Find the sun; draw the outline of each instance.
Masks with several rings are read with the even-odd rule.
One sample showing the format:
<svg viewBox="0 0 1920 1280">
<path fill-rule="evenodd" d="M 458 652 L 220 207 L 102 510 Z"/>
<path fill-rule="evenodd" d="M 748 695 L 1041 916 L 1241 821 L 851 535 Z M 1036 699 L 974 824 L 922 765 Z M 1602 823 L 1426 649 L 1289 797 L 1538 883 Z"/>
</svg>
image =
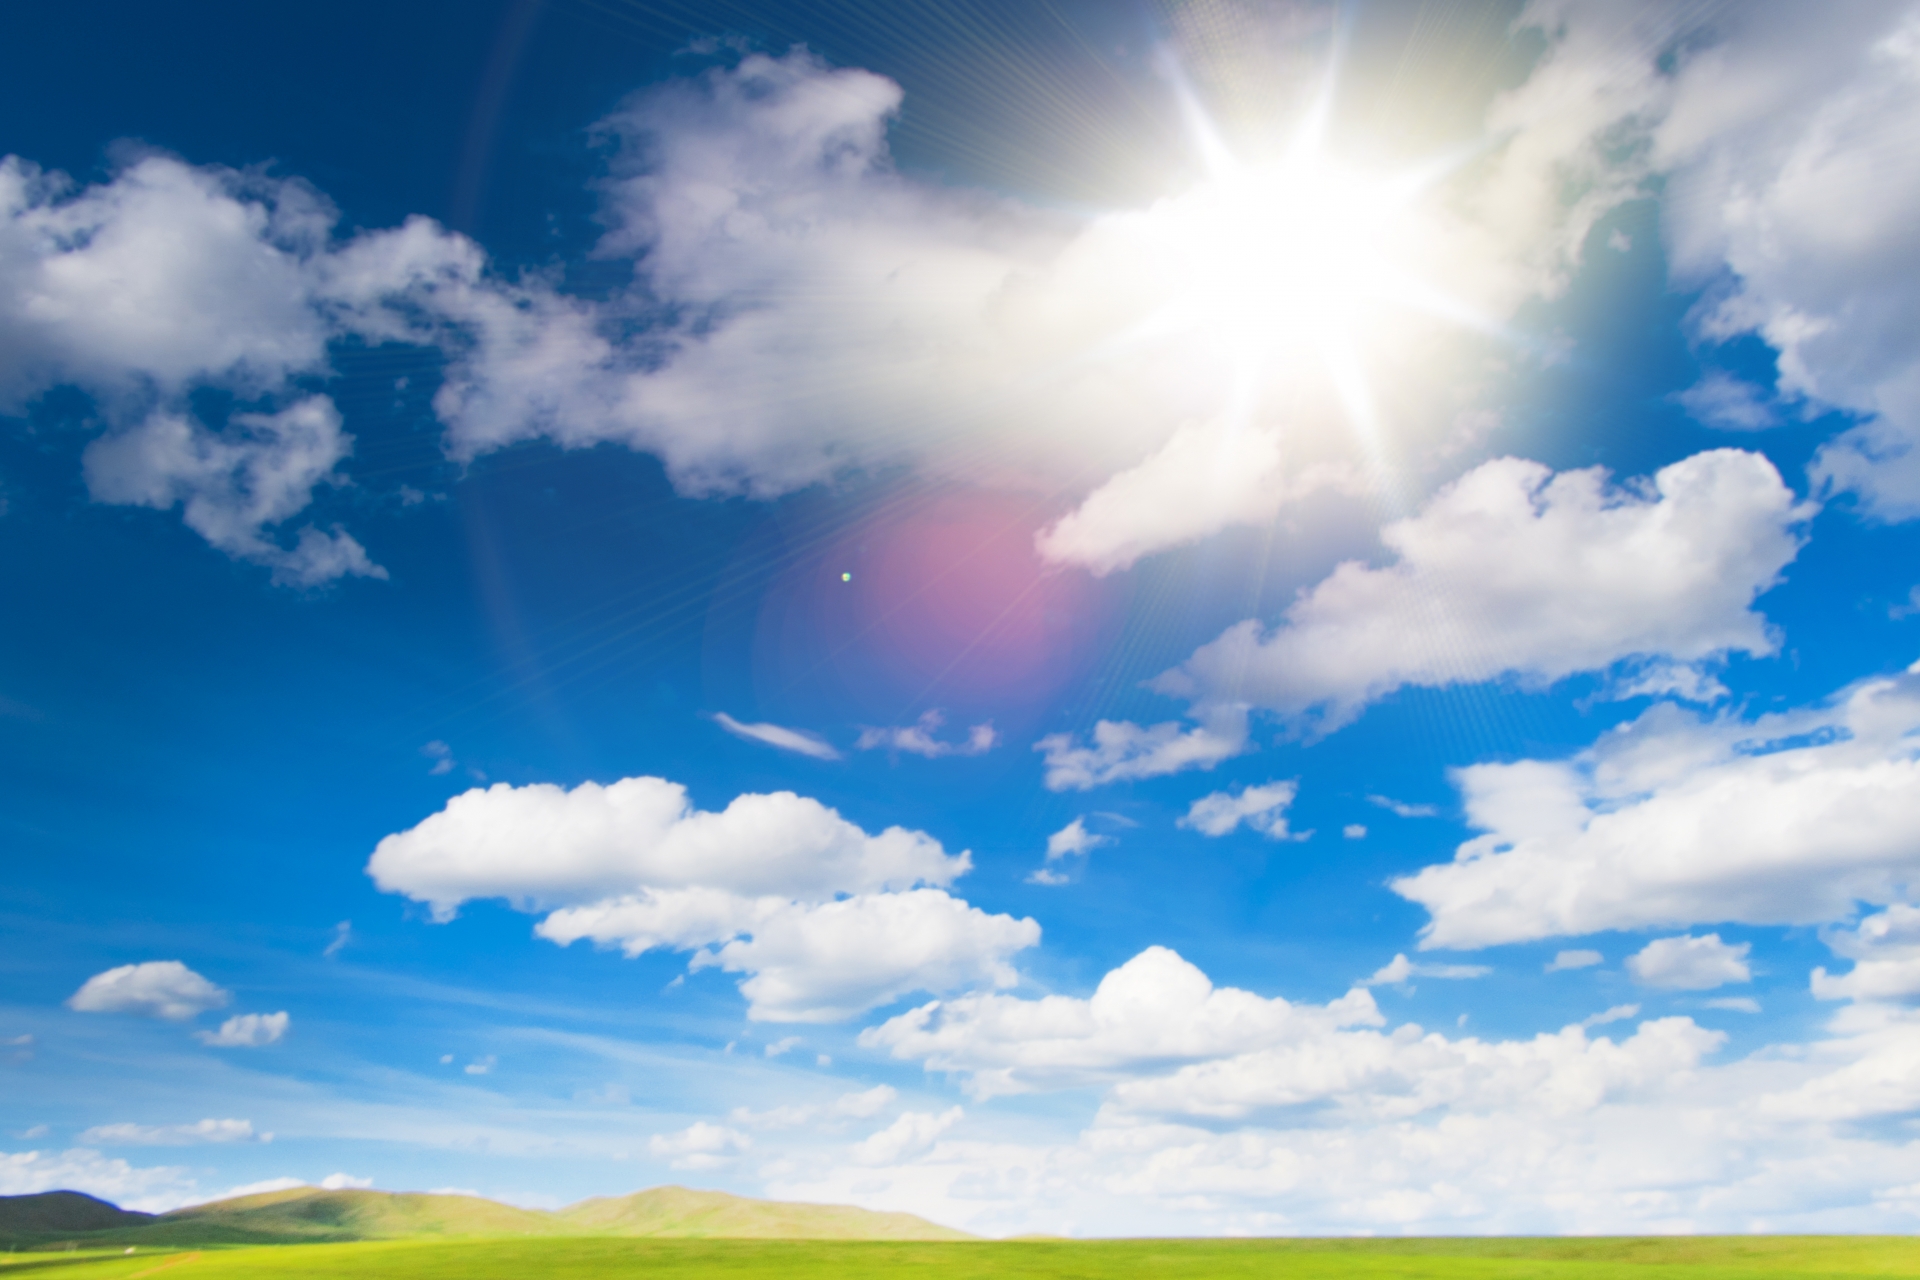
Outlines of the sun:
<svg viewBox="0 0 1920 1280">
<path fill-rule="evenodd" d="M 1284 360 L 1299 350 L 1321 348 L 1331 341 L 1352 341 L 1369 316 L 1399 292 L 1408 202 L 1402 184 L 1331 162 L 1316 154 L 1303 154 L 1261 167 L 1233 167 L 1169 203 L 1160 227 L 1174 284 L 1171 306 L 1182 326 L 1198 330 L 1246 359 Z"/>
</svg>

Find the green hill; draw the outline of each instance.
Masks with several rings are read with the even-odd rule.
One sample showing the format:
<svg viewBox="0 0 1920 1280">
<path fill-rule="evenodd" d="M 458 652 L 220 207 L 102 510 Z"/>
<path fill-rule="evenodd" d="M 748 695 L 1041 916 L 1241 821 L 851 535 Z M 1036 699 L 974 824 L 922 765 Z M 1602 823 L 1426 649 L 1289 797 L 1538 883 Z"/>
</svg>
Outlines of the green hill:
<svg viewBox="0 0 1920 1280">
<path fill-rule="evenodd" d="M 75 1191 L 54 1191 L 44 1193 L 0 1198 L 0 1240 L 25 1236 L 98 1231 L 137 1226 L 154 1221 L 155 1215 L 123 1210 L 105 1201 Z"/>
<path fill-rule="evenodd" d="M 554 1216 L 580 1234 L 659 1237 L 844 1240 L 965 1240 L 973 1237 L 907 1213 L 872 1211 L 849 1206 L 803 1204 L 760 1200 L 667 1185 L 618 1198 L 595 1198 L 567 1207 Z"/>
<path fill-rule="evenodd" d="M 591 1199 L 555 1213 L 521 1209 L 472 1196 L 301 1187 L 197 1205 L 157 1216 L 124 1212 L 107 1203 L 69 1191 L 0 1199 L 0 1247 L 183 1248 L 211 1245 L 284 1244 L 528 1236 L 584 1236 L 850 1240 L 957 1240 L 971 1237 L 907 1214 L 873 1212 L 852 1207 L 781 1203 L 669 1186 L 622 1197 Z"/>
</svg>

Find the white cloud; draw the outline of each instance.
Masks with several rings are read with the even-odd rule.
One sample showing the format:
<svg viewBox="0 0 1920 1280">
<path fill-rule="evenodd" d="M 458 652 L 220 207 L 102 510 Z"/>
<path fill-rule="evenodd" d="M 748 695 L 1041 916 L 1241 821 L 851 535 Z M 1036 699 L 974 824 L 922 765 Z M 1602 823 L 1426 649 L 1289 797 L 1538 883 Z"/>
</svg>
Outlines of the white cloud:
<svg viewBox="0 0 1920 1280">
<path fill-rule="evenodd" d="M 1177 820 L 1177 826 L 1196 830 L 1207 836 L 1220 837 L 1231 833 L 1243 823 L 1271 839 L 1306 838 L 1289 834 L 1286 811 L 1296 797 L 1298 786 L 1297 779 L 1244 787 L 1239 793 L 1215 792 L 1194 801 L 1186 814 Z"/>
<path fill-rule="evenodd" d="M 213 1047 L 260 1047 L 277 1042 L 284 1036 L 290 1024 L 289 1014 L 284 1011 L 270 1014 L 252 1014 L 240 1015 L 227 1019 L 216 1032 L 197 1031 L 196 1036 L 203 1043 Z"/>
<path fill-rule="evenodd" d="M 1703 1001 L 1704 1007 L 1756 1014 L 1762 1012 L 1762 1007 L 1756 999 L 1749 997 L 1718 997 Z"/>
<path fill-rule="evenodd" d="M 669 1160 L 672 1169 L 705 1170 L 721 1167 L 730 1162 L 752 1146 L 752 1139 L 744 1133 L 702 1121 L 672 1134 L 654 1135 L 649 1140 L 649 1152 L 656 1157 Z"/>
<path fill-rule="evenodd" d="M 1358 840 L 1366 838 L 1368 830 L 1364 824 L 1348 824 L 1343 827 L 1342 832 L 1344 838 L 1352 840 Z"/>
<path fill-rule="evenodd" d="M 1405 954 L 1396 954 L 1393 959 L 1370 976 L 1356 983 L 1358 987 L 1406 983 L 1411 977 L 1427 977 L 1449 980 L 1480 978 L 1491 972 L 1491 968 L 1485 965 L 1420 963 L 1411 962 Z"/>
<path fill-rule="evenodd" d="M 1269 1043 L 1301 1038 L 1327 1027 L 1378 1023 L 1381 1019 L 1370 993 L 1358 988 L 1326 1006 L 1299 1005 L 1231 988 L 1216 988 L 1201 971 L 1169 949 L 1152 946 L 1104 977 L 1091 998 L 1048 996 L 1035 1000 L 984 993 L 929 1003 L 860 1033 L 862 1047 L 887 1049 L 895 1058 L 921 1060 L 934 1070 L 966 1073 L 968 1091 L 979 1098 L 1112 1079 L 1143 1066 L 1218 1056 Z"/>
<path fill-rule="evenodd" d="M 278 1177 L 237 1186 L 213 1196 L 198 1201 L 221 1200 L 294 1189 L 311 1185 L 304 1180 L 291 1177 Z"/>
<path fill-rule="evenodd" d="M 1896 902 L 1884 911 L 1866 916 L 1851 930 L 1835 930 L 1826 935 L 1827 944 L 1839 955 L 1854 962 L 1850 972 L 1831 976 L 1823 966 L 1813 970 L 1810 985 L 1813 994 L 1819 999 L 1896 1000 L 1920 994 L 1920 908 Z"/>
<path fill-rule="evenodd" d="M 323 1178 L 318 1185 L 325 1190 L 346 1190 L 369 1189 L 375 1184 L 371 1177 L 358 1177 L 342 1172 L 336 1172 Z"/>
<path fill-rule="evenodd" d="M 442 776 L 451 772 L 455 764 L 449 744 L 439 740 L 432 740 L 422 746 L 420 753 L 435 761 L 428 772 L 432 776 Z"/>
<path fill-rule="evenodd" d="M 1203 539 L 1233 525 L 1269 523 L 1284 506 L 1320 489 L 1364 490 L 1357 466 L 1323 463 L 1290 476 L 1283 467 L 1281 431 L 1253 429 L 1224 418 L 1182 425 L 1154 455 L 1107 480 L 1072 512 L 1036 535 L 1036 549 L 1050 562 L 1083 566 L 1099 576 L 1130 567 L 1145 555 Z"/>
<path fill-rule="evenodd" d="M 823 739 L 814 734 L 769 723 L 742 723 L 723 712 L 713 715 L 714 721 L 731 734 L 783 750 L 823 760 L 837 760 L 841 758 L 840 753 Z"/>
<path fill-rule="evenodd" d="M 1727 714 L 1704 719 L 1667 704 L 1657 705 L 1571 760 L 1473 766 L 1456 772 L 1470 823 L 1485 833 L 1462 845 L 1454 860 L 1390 882 L 1394 891 L 1427 908 L 1433 919 L 1422 934 L 1424 946 L 1467 947 L 1602 931 L 1725 922 L 1808 925 L 1846 921 L 1859 903 L 1898 903 L 1920 870 L 1920 763 L 1913 760 L 1908 735 L 1920 729 L 1920 672 L 1861 681 L 1824 705 L 1746 720 Z"/>
<path fill-rule="evenodd" d="M 75 1011 L 101 1013 L 129 1013 L 182 1021 L 230 1003 L 231 995 L 180 962 L 169 960 L 123 965 L 92 976 L 66 1003 Z"/>
<path fill-rule="evenodd" d="M 271 568 L 276 581 L 308 586 L 345 575 L 386 576 L 349 533 L 306 525 L 287 538 L 276 533 L 309 505 L 316 485 L 342 483 L 334 468 L 352 449 L 331 399 L 300 392 L 298 380 L 326 375 L 328 343 L 355 335 L 371 340 L 432 338 L 413 296 L 436 285 L 474 287 L 483 259 L 471 245 L 423 220 L 334 243 L 335 210 L 303 183 L 147 155 L 135 158 L 106 182 L 85 188 L 12 157 L 0 159 L 0 408 L 16 409 L 50 387 L 71 383 L 92 393 L 110 430 L 85 451 L 88 486 L 96 501 L 184 509 L 185 522 L 221 551 Z M 259 411 L 237 413 L 218 431 L 190 417 L 188 394 L 199 386 L 229 390 Z"/>
<path fill-rule="evenodd" d="M 788 1036 L 767 1045 L 764 1051 L 766 1058 L 776 1058 L 789 1052 L 803 1043 L 802 1038 L 797 1036 Z"/>
<path fill-rule="evenodd" d="M 1436 806 L 1429 804 L 1412 804 L 1398 801 L 1386 796 L 1376 795 L 1368 795 L 1368 802 L 1389 811 L 1402 818 L 1429 817 L 1437 816 L 1438 810 Z"/>
<path fill-rule="evenodd" d="M 1050 835 L 1047 842 L 1046 859 L 1051 862 L 1065 857 L 1087 854 L 1094 849 L 1114 842 L 1112 837 L 1089 832 L 1086 828 L 1084 817 L 1076 817 L 1069 825 Z"/>
<path fill-rule="evenodd" d="M 983 754 L 999 744 L 1000 739 L 990 722 L 972 726 L 963 742 L 940 741 L 935 735 L 945 722 L 944 714 L 936 709 L 928 709 L 912 726 L 862 729 L 856 744 L 858 750 L 884 748 L 890 751 L 917 754 L 930 759 L 948 756 L 970 756 Z"/>
<path fill-rule="evenodd" d="M 1211 770 L 1217 763 L 1247 750 L 1248 738 L 1244 709 L 1210 709 L 1200 724 L 1188 729 L 1175 721 L 1144 727 L 1132 722 L 1099 720 L 1094 727 L 1091 747 L 1076 746 L 1072 734 L 1053 734 L 1036 741 L 1034 749 L 1044 753 L 1046 786 L 1052 790 L 1087 790 L 1099 785 L 1166 775 L 1192 768 Z"/>
<path fill-rule="evenodd" d="M 1764 456 L 1718 449 L 1664 467 L 1648 482 L 1611 488 L 1600 469 L 1554 473 L 1539 464 L 1508 457 L 1485 463 L 1437 493 L 1417 514 L 1383 528 L 1380 539 L 1396 558 L 1381 568 L 1348 561 L 1295 602 L 1271 632 L 1252 619 L 1237 624 L 1152 685 L 1201 706 L 1253 704 L 1325 732 L 1351 721 L 1368 704 L 1405 685 L 1439 687 L 1511 676 L 1545 682 L 1642 656 L 1686 664 L 1712 661 L 1730 652 L 1770 655 L 1777 642 L 1752 604 L 1800 549 L 1797 526 L 1808 517 Z"/>
<path fill-rule="evenodd" d="M 920 1154 L 931 1148 L 938 1137 L 959 1122 L 964 1116 L 963 1107 L 955 1106 L 942 1113 L 920 1112 L 904 1112 L 893 1123 L 854 1145 L 850 1153 L 851 1159 L 860 1164 L 887 1165 Z"/>
<path fill-rule="evenodd" d="M 1751 981 L 1751 969 L 1746 960 L 1752 944 L 1726 944 L 1715 933 L 1702 936 L 1682 936 L 1657 939 L 1626 960 L 1626 967 L 1638 983 L 1645 986 L 1674 990 L 1707 990 L 1731 983 Z"/>
<path fill-rule="evenodd" d="M 1580 1026 L 1587 1028 L 1605 1025 L 1638 1017 L 1641 1011 L 1640 1004 L 1627 1004 L 1610 1007 L 1600 1013 L 1592 1015 L 1580 1022 Z"/>
<path fill-rule="evenodd" d="M 219 435 L 180 414 L 158 411 L 138 424 L 95 439 L 86 449 L 83 461 L 89 490 L 95 501 L 167 509 L 181 504 L 185 523 L 215 547 L 236 558 L 270 566 L 275 581 L 308 587 L 346 575 L 386 578 L 386 570 L 372 563 L 358 541 L 340 529 L 327 533 L 306 525 L 289 548 L 267 538 L 265 528 L 286 521 L 309 506 L 316 485 L 341 482 L 333 467 L 351 451 L 352 438 L 342 431 L 340 415 L 329 398 L 313 395 L 275 414 L 236 414 L 230 431 Z"/>
<path fill-rule="evenodd" d="M 57 1190 L 78 1190 L 134 1211 L 164 1212 L 193 1200 L 195 1183 L 186 1168 L 173 1166 L 137 1168 L 120 1159 L 103 1157 L 97 1150 L 74 1148 L 62 1153 L 25 1152 L 0 1154 L 0 1196 L 27 1195 Z"/>
<path fill-rule="evenodd" d="M 271 1142 L 273 1134 L 257 1133 L 250 1121 L 242 1119 L 205 1119 L 196 1123 L 160 1126 L 148 1126 L 131 1123 L 119 1123 L 94 1126 L 79 1135 L 78 1141 L 87 1144 L 110 1145 L 185 1145 Z"/>
<path fill-rule="evenodd" d="M 1019 981 L 1008 957 L 1039 942 L 1041 930 L 1035 920 L 988 914 L 935 888 L 898 893 L 861 895 L 820 905 L 788 907 L 763 919 L 748 937 L 725 942 L 716 951 L 697 953 L 691 965 L 751 974 L 741 985 L 752 1019 L 787 1022 L 839 1021 L 915 991 L 943 992 L 973 986 L 1011 987 Z"/>
<path fill-rule="evenodd" d="M 353 936 L 351 921 L 343 920 L 335 924 L 333 936 L 321 953 L 324 959 L 332 959 L 352 941 Z"/>
<path fill-rule="evenodd" d="M 1679 394 L 1676 399 L 1690 414 L 1707 426 L 1730 431 L 1752 431 L 1769 429 L 1779 424 L 1780 418 L 1766 390 L 1719 370 L 1710 370 L 1694 386 Z"/>
<path fill-rule="evenodd" d="M 658 778 L 637 776 L 606 785 L 586 782 L 570 791 L 550 784 L 468 790 L 414 828 L 382 839 L 367 867 L 379 887 L 430 904 L 437 919 L 450 919 L 462 901 L 497 896 L 530 908 L 597 901 L 614 894 L 697 888 L 747 895 L 780 895 L 818 901 L 840 893 L 950 882 L 970 866 L 967 854 L 948 857 L 933 838 L 897 827 L 871 837 L 822 804 L 789 792 L 740 795 L 721 813 L 694 810 L 683 786 Z"/>
<path fill-rule="evenodd" d="M 1604 956 L 1599 951 L 1588 949 L 1573 949 L 1558 951 L 1554 958 L 1543 969 L 1548 973 L 1583 969 L 1604 963 Z"/>
<path fill-rule="evenodd" d="M 1067 858 L 1086 855 L 1096 848 L 1113 843 L 1113 837 L 1090 832 L 1086 829 L 1084 817 L 1077 817 L 1067 826 L 1049 836 L 1045 855 L 1046 863 L 1028 876 L 1025 882 L 1050 886 L 1060 886 L 1071 882 L 1072 877 L 1068 872 L 1053 869 L 1053 864 Z"/>
<path fill-rule="evenodd" d="M 465 1065 L 463 1069 L 464 1073 L 471 1076 L 483 1076 L 491 1073 L 498 1060 L 496 1055 L 487 1055 Z"/>
</svg>

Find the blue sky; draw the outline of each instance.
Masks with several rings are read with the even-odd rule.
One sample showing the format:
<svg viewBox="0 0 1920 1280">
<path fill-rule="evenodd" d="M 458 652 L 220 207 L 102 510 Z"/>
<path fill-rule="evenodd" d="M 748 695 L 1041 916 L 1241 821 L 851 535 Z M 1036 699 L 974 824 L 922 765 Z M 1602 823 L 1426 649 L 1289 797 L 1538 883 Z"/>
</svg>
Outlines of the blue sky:
<svg viewBox="0 0 1920 1280">
<path fill-rule="evenodd" d="M 474 1192 L 544 1206 L 666 1182 L 911 1211 L 982 1233 L 1910 1230 L 1920 1202 L 1920 903 L 1920 676 L 1917 172 L 1905 137 L 1920 87 L 1920 9 L 1631 4 L 906 6 L 860 19 L 841 6 L 516 3 L 486 5 L 66 6 L 4 19 L 22 68 L 0 86 L 0 737 L 1 1195 L 70 1186 L 150 1209 L 295 1182 Z"/>
</svg>

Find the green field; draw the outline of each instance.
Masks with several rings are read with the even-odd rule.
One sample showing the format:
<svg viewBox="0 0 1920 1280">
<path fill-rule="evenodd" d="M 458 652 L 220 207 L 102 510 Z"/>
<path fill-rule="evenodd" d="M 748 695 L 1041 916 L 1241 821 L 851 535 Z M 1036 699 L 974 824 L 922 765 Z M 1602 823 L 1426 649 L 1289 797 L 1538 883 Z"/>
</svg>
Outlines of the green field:
<svg viewBox="0 0 1920 1280">
<path fill-rule="evenodd" d="M 1910 1237 L 1762 1237 L 1593 1238 L 1587 1239 L 925 1242 L 617 1239 L 589 1237 L 395 1241 L 104 1254 L 97 1252 L 0 1254 L 0 1277 L 45 1280 L 192 1280 L 247 1277 L 382 1280 L 595 1280 L 601 1277 L 695 1278 L 821 1277 L 836 1280 L 905 1276 L 933 1280 L 1235 1280 L 1242 1277 L 1284 1277 L 1294 1280 L 1726 1280 L 1920 1276 L 1920 1241 Z"/>
</svg>

